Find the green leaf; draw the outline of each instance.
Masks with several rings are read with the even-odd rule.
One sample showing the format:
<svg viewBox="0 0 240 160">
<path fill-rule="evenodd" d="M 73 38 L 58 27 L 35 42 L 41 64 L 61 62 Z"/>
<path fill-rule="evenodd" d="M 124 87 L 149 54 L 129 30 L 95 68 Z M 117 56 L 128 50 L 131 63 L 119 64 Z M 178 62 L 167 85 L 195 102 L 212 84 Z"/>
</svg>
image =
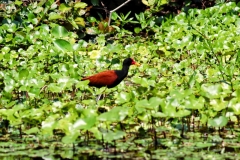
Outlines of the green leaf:
<svg viewBox="0 0 240 160">
<path fill-rule="evenodd" d="M 49 15 L 49 19 L 48 17 L 49 20 L 55 20 L 61 19 L 65 18 L 61 15 L 57 13 L 53 12 L 52 11 Z"/>
<path fill-rule="evenodd" d="M 88 21 L 92 23 L 97 22 L 97 19 L 94 17 L 88 17 Z"/>
<path fill-rule="evenodd" d="M 97 117 L 98 115 L 96 110 L 94 109 L 87 109 L 85 108 L 82 113 L 83 116 L 86 117 Z"/>
<path fill-rule="evenodd" d="M 55 26 L 57 27 L 52 28 L 52 34 L 56 37 L 60 38 L 61 37 L 67 37 L 68 35 L 68 31 L 64 28 L 66 27 L 59 26 Z"/>
<path fill-rule="evenodd" d="M 221 96 L 222 88 L 220 84 L 203 84 L 201 87 L 202 95 L 208 97 L 210 99 L 215 98 L 219 98 Z"/>
<path fill-rule="evenodd" d="M 75 8 L 79 8 L 83 9 L 87 7 L 87 4 L 83 2 L 78 2 L 77 3 L 76 2 L 74 6 Z"/>
<path fill-rule="evenodd" d="M 148 6 L 150 6 L 148 2 L 148 0 L 142 0 L 142 3 Z"/>
<path fill-rule="evenodd" d="M 213 119 L 209 119 L 208 122 L 208 124 L 214 127 L 222 127 L 226 126 L 228 122 L 228 118 L 224 116 L 221 116 Z"/>
<path fill-rule="evenodd" d="M 88 80 L 86 81 L 81 81 L 77 82 L 76 87 L 77 88 L 82 88 L 88 86 L 89 81 Z"/>
<path fill-rule="evenodd" d="M 135 27 L 134 30 L 134 32 L 138 34 L 139 33 L 141 32 L 141 28 L 139 27 Z"/>
<path fill-rule="evenodd" d="M 27 69 L 23 69 L 19 71 L 19 79 L 27 78 L 29 74 L 29 71 Z"/>
<path fill-rule="evenodd" d="M 134 83 L 139 84 L 143 87 L 147 87 L 148 88 L 150 86 L 155 86 L 155 81 L 144 78 L 134 77 L 132 80 Z"/>
<path fill-rule="evenodd" d="M 23 2 L 19 0 L 15 0 L 14 3 L 15 4 L 18 6 L 22 5 Z"/>
<path fill-rule="evenodd" d="M 14 23 L 10 23 L 12 24 L 8 24 L 7 27 L 7 31 L 11 33 L 12 33 L 16 32 L 17 28 L 17 25 Z"/>
<path fill-rule="evenodd" d="M 25 39 L 25 35 L 26 37 L 25 33 L 21 32 L 16 32 L 15 35 L 14 39 L 15 43 L 23 43 Z"/>
<path fill-rule="evenodd" d="M 96 122 L 96 116 L 92 116 L 90 117 L 84 118 L 80 118 L 73 124 L 73 128 L 76 130 L 83 129 L 87 130 L 92 128 Z"/>
<path fill-rule="evenodd" d="M 2 36 L 0 36 L 0 44 L 3 43 L 4 40 Z M 0 59 L 1 61 L 1 57 Z"/>
<path fill-rule="evenodd" d="M 160 110 L 159 109 L 159 105 L 161 104 L 162 100 L 158 97 L 152 97 L 149 99 L 149 103 L 152 108 L 156 111 Z"/>
<path fill-rule="evenodd" d="M 153 112 L 152 115 L 153 117 L 158 118 L 163 118 L 167 117 L 167 115 L 161 112 Z"/>
<path fill-rule="evenodd" d="M 203 97 L 195 98 L 196 97 L 192 95 L 191 97 L 190 95 L 189 99 L 187 99 L 184 101 L 185 105 L 184 103 L 185 108 L 192 109 L 201 109 L 203 108 L 205 103 L 205 99 Z"/>
<path fill-rule="evenodd" d="M 56 119 L 59 118 L 59 115 L 57 114 L 54 115 L 52 115 L 48 117 L 43 121 L 42 122 L 42 133 L 48 135 L 52 135 L 53 133 L 53 128 L 54 130 L 57 123 Z"/>
<path fill-rule="evenodd" d="M 185 117 L 191 114 L 191 111 L 187 110 L 181 110 L 177 112 L 176 113 L 174 116 L 175 117 Z"/>
<path fill-rule="evenodd" d="M 66 144 L 73 144 L 75 141 L 76 143 L 76 141 L 78 137 L 80 132 L 76 132 L 70 135 L 67 135 L 62 138 L 62 142 Z"/>
<path fill-rule="evenodd" d="M 159 104 L 160 104 L 162 100 L 160 98 L 156 97 L 151 97 L 149 101 L 145 99 L 143 100 L 138 101 L 136 104 L 136 106 L 135 106 L 139 113 L 145 112 L 144 111 L 145 109 L 149 110 L 153 110 L 158 111 L 159 109 Z"/>
<path fill-rule="evenodd" d="M 67 88 L 71 88 L 73 83 L 74 83 L 74 81 L 68 77 L 60 77 L 58 80 L 58 85 L 63 87 L 64 89 Z"/>
<path fill-rule="evenodd" d="M 118 97 L 115 102 L 118 104 L 121 104 L 129 102 L 132 97 L 132 94 L 130 93 L 125 92 L 121 92 L 117 97 Z"/>
<path fill-rule="evenodd" d="M 64 3 L 61 3 L 59 7 L 59 10 L 63 12 L 67 12 L 71 10 L 72 8 L 68 5 Z"/>
<path fill-rule="evenodd" d="M 67 41 L 62 39 L 58 39 L 53 42 L 56 48 L 60 51 L 66 52 L 64 51 L 68 52 L 71 52 L 73 50 L 72 45 Z"/>
<path fill-rule="evenodd" d="M 75 20 L 76 24 L 81 25 L 79 26 L 85 27 L 85 22 L 83 18 L 81 17 L 77 17 Z"/>
<path fill-rule="evenodd" d="M 115 12 L 113 12 L 111 18 L 111 19 L 116 20 L 117 20 L 118 16 L 119 15 Z"/>
<path fill-rule="evenodd" d="M 110 130 L 107 132 L 103 133 L 103 137 L 105 141 L 110 142 L 114 141 L 112 140 L 117 140 L 122 138 L 127 134 L 125 132 L 121 131 L 116 131 L 114 132 Z"/>
<path fill-rule="evenodd" d="M 24 133 L 29 134 L 27 135 L 39 133 L 39 131 L 38 127 L 34 127 L 28 130 L 24 131 Z"/>
<path fill-rule="evenodd" d="M 127 116 L 129 112 L 129 108 L 120 107 L 116 107 L 112 109 L 108 112 L 106 112 L 100 115 L 98 118 L 100 121 L 108 121 L 115 122 L 124 120 L 126 116 Z"/>
<path fill-rule="evenodd" d="M 52 83 L 48 85 L 48 90 L 52 92 L 57 93 L 61 92 L 63 89 L 64 88 L 59 86 L 55 83 Z"/>
<path fill-rule="evenodd" d="M 40 93 L 40 88 L 35 88 L 33 87 L 29 89 L 28 93 L 30 97 L 35 98 L 33 97 L 38 97 Z"/>
<path fill-rule="evenodd" d="M 55 0 L 47 0 L 45 4 L 47 7 L 51 7 L 53 4 L 54 2 L 55 4 Z"/>
<path fill-rule="evenodd" d="M 224 99 L 211 99 L 210 102 L 211 107 L 212 106 L 215 111 L 220 111 L 228 107 L 228 103 L 230 102 L 226 101 L 222 100 Z"/>
<path fill-rule="evenodd" d="M 194 145 L 198 148 L 207 148 L 213 146 L 213 143 L 199 142 L 198 142 Z"/>
<path fill-rule="evenodd" d="M 30 21 L 34 19 L 35 17 L 36 16 L 32 13 L 29 13 L 28 16 L 28 20 Z"/>
<path fill-rule="evenodd" d="M 232 99 L 231 99 L 229 103 L 229 107 L 233 109 L 234 113 L 234 114 L 239 115 L 240 115 L 240 103 L 238 98 L 234 98 Z"/>
</svg>

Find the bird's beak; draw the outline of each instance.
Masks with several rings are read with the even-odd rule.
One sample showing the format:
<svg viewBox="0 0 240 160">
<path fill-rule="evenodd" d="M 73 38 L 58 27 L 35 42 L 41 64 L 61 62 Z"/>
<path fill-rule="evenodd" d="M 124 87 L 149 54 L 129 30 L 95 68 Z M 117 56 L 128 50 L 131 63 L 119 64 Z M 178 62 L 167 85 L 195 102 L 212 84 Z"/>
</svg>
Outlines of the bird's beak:
<svg viewBox="0 0 240 160">
<path fill-rule="evenodd" d="M 136 62 L 134 62 L 133 65 L 140 66 L 140 64 Z"/>
</svg>

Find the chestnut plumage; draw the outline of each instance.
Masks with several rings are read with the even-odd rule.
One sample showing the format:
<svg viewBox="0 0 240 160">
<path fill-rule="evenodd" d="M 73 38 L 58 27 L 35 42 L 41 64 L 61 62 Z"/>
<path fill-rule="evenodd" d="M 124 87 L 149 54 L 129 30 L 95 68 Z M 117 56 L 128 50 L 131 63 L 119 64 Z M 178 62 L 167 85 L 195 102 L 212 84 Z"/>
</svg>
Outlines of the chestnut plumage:
<svg viewBox="0 0 240 160">
<path fill-rule="evenodd" d="M 131 58 L 128 58 L 123 61 L 123 65 L 122 70 L 109 70 L 98 73 L 91 76 L 85 77 L 81 79 L 82 81 L 85 80 L 89 80 L 89 86 L 93 86 L 98 88 L 103 87 L 111 88 L 116 86 L 127 76 L 130 65 L 135 65 L 139 66 L 140 64 L 136 62 Z"/>
</svg>

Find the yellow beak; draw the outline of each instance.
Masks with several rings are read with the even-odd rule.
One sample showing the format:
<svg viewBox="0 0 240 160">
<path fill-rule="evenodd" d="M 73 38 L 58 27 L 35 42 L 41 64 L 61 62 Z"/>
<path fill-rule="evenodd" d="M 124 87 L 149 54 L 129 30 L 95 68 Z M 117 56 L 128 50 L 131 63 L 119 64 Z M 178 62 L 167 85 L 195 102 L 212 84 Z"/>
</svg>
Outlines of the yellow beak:
<svg viewBox="0 0 240 160">
<path fill-rule="evenodd" d="M 140 64 L 136 62 L 135 61 L 134 65 L 139 66 L 140 66 Z"/>
</svg>

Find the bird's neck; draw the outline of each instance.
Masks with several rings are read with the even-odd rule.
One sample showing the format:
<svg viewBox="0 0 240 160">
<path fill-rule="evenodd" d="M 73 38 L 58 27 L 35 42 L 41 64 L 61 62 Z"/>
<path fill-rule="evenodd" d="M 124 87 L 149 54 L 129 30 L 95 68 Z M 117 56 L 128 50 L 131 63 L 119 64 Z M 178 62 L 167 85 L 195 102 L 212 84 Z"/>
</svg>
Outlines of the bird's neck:
<svg viewBox="0 0 240 160">
<path fill-rule="evenodd" d="M 115 72 L 118 76 L 118 80 L 122 80 L 127 76 L 129 68 L 129 66 L 122 66 L 124 67 L 120 70 L 115 70 Z"/>
<path fill-rule="evenodd" d="M 121 69 L 122 73 L 124 73 L 125 76 L 128 72 L 130 66 L 123 66 L 122 71 Z"/>
</svg>

